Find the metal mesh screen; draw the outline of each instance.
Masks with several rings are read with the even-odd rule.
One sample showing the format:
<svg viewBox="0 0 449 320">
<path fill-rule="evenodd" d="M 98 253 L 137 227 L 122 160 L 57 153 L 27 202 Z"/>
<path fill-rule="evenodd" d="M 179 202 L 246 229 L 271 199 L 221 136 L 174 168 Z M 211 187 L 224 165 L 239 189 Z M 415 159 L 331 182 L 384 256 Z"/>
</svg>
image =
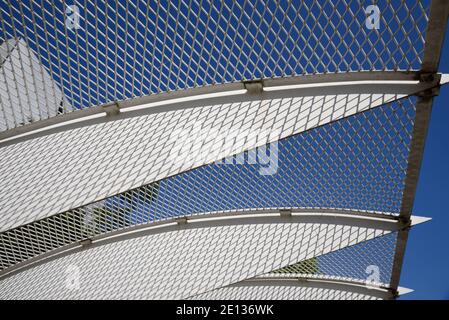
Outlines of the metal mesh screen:
<svg viewBox="0 0 449 320">
<path fill-rule="evenodd" d="M 247 280 L 189 297 L 193 299 L 211 299 L 215 300 L 238 299 L 307 300 L 311 299 L 334 300 L 384 299 L 373 292 L 378 288 L 388 288 L 390 281 L 393 264 L 393 256 L 396 243 L 397 231 L 350 246 L 305 260 L 296 263 Z M 338 289 L 338 285 L 332 288 L 326 287 L 320 280 L 325 282 L 340 281 L 354 285 L 370 285 L 371 289 L 363 293 L 348 289 L 346 291 L 342 288 Z"/>
<path fill-rule="evenodd" d="M 216 225 L 207 221 L 195 223 L 184 229 L 175 226 L 165 230 L 155 229 L 148 234 L 132 235 L 111 243 L 95 245 L 43 263 L 9 276 L 0 281 L 0 298 L 11 298 L 100 299 L 126 298 L 131 299 L 151 299 L 182 298 L 208 291 L 263 274 L 301 260 L 324 254 L 375 237 L 385 235 L 386 231 L 354 226 L 335 224 L 331 219 L 329 223 L 304 223 L 285 220 L 278 216 L 272 224 L 260 219 L 260 223 L 238 224 L 222 221 Z"/>
<path fill-rule="evenodd" d="M 392 94 L 344 94 L 317 96 L 306 94 L 299 97 L 273 98 L 262 99 L 258 97 L 242 100 L 242 96 L 228 97 L 223 101 L 192 102 L 184 109 L 132 116 L 97 124 L 85 125 L 1 147 L 0 168 L 0 230 L 4 231 L 48 216 L 93 203 L 116 194 L 164 179 L 215 161 L 225 157 L 258 147 L 355 114 L 394 100 L 403 96 Z M 273 154 L 261 165 L 249 166 L 258 169 L 258 173 L 270 173 L 270 168 L 277 172 L 276 160 L 271 167 L 269 159 L 278 160 Z M 402 124 L 392 117 L 393 124 L 387 123 L 386 131 L 380 131 L 381 136 L 394 129 L 391 125 L 407 126 L 406 116 L 399 112 Z M 311 146 L 291 146 L 307 153 L 316 147 L 311 135 L 304 141 Z M 355 130 L 359 125 L 355 122 L 346 128 L 340 128 L 341 133 L 356 134 Z M 285 155 L 297 152 L 286 145 L 282 151 Z M 324 146 L 334 142 L 332 131 L 323 134 L 330 139 Z M 357 146 L 344 147 L 349 152 L 362 152 L 355 150 Z M 323 149 L 330 162 L 332 150 Z M 400 146 L 394 153 L 401 157 L 403 151 Z M 379 128 L 384 127 L 380 120 L 374 120 Z M 366 122 L 364 130 L 372 130 Z M 388 140 L 392 140 L 393 132 L 389 132 Z M 308 179 L 306 170 L 322 170 L 305 168 L 304 173 Z M 344 144 L 348 143 L 349 137 L 345 137 Z M 315 161 L 310 154 L 305 157 Z M 243 170 L 239 164 L 235 170 Z"/>
<path fill-rule="evenodd" d="M 140 96 L 195 87 L 262 78 L 284 77 L 306 74 L 370 70 L 416 70 L 420 68 L 424 45 L 424 35 L 428 21 L 429 1 L 408 0 L 396 1 L 378 1 L 381 29 L 367 28 L 366 23 L 369 13 L 364 2 L 350 0 L 298 2 L 260 1 L 107 1 L 94 4 L 88 1 L 75 1 L 70 6 L 58 1 L 32 1 L 2 0 L 0 4 L 0 37 L 2 56 L 12 56 L 12 62 L 1 66 L 0 78 L 2 83 L 15 83 L 0 86 L 0 130 L 4 130 L 73 110 Z M 31 81 L 21 84 L 10 75 L 22 75 L 29 72 Z M 37 110 L 26 110 L 33 98 L 38 99 Z M 36 58 L 40 63 L 30 69 L 23 65 Z M 39 81 L 45 73 L 52 81 L 43 86 Z M 23 42 L 22 50 L 17 51 L 16 41 Z M 16 104 L 14 112 L 8 112 Z"/>
<path fill-rule="evenodd" d="M 263 151 L 270 154 L 271 163 L 249 163 L 250 150 L 223 161 L 207 165 L 109 198 L 1 233 L 0 238 L 2 242 L 1 260 L 3 268 L 58 247 L 100 234 L 136 225 L 154 222 L 176 217 L 232 210 L 244 210 L 260 208 L 278 208 L 291 207 L 331 209 L 335 208 L 376 212 L 395 215 L 399 212 L 414 114 L 414 98 L 407 98 L 274 142 Z M 276 169 L 266 176 L 259 171 L 269 164 Z M 238 159 L 247 159 L 239 164 Z"/>
<path fill-rule="evenodd" d="M 276 270 L 270 273 L 271 276 L 281 276 L 286 274 L 298 276 L 317 278 L 336 279 L 350 279 L 364 281 L 371 275 L 377 276 L 374 283 L 388 287 L 391 278 L 397 234 L 397 232 L 393 232 L 355 245 L 346 247 L 336 251 L 307 260 L 301 261 L 292 265 Z"/>
<path fill-rule="evenodd" d="M 380 300 L 380 298 L 366 294 L 356 293 L 352 291 L 349 291 L 316 287 L 288 286 L 280 286 L 274 285 L 268 282 L 264 285 L 250 286 L 243 285 L 239 286 L 226 287 L 215 291 L 202 294 L 192 297 L 195 300 Z"/>
</svg>

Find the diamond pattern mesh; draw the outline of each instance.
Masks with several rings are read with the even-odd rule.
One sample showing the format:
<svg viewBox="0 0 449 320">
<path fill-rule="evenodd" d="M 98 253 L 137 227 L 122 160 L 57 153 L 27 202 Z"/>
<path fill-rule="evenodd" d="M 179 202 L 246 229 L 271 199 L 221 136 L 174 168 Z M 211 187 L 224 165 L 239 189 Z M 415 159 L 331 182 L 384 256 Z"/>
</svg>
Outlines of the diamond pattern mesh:
<svg viewBox="0 0 449 320">
<path fill-rule="evenodd" d="M 277 99 L 263 99 L 257 98 L 243 101 L 238 96 L 237 101 L 194 103 L 185 109 L 127 117 L 97 124 L 86 125 L 1 147 L 0 168 L 0 230 L 4 231 L 48 216 L 93 203 L 116 194 L 164 179 L 215 161 L 219 159 L 264 145 L 370 109 L 399 98 L 393 94 L 344 94 L 320 96 L 310 95 Z M 269 156 L 264 166 L 250 166 L 258 169 L 258 173 L 264 173 L 271 168 L 277 170 L 276 160 L 271 167 Z M 311 147 L 294 147 L 305 149 L 315 148 L 310 135 L 307 141 Z M 398 129 L 408 121 L 404 116 L 398 124 Z M 331 142 L 333 131 L 327 134 Z M 291 153 L 286 146 L 282 152 Z M 341 128 L 342 133 L 352 129 Z M 377 127 L 382 127 L 383 123 L 378 123 Z"/>
<path fill-rule="evenodd" d="M 395 215 L 399 212 L 414 114 L 414 98 L 406 98 L 281 140 L 270 146 L 277 171 L 271 175 L 260 175 L 260 166 L 247 162 L 237 164 L 238 155 L 232 158 L 235 163 L 214 163 L 173 176 L 82 207 L 59 214 L 1 233 L 0 238 L 3 244 L 1 254 L 2 269 L 58 247 L 100 234 L 134 225 L 149 223 L 175 217 L 232 210 L 293 207 L 330 209 L 337 208 L 365 211 L 373 211 Z M 241 154 L 248 158 L 249 150 Z"/>
<path fill-rule="evenodd" d="M 394 1 L 378 1 L 381 29 L 366 28 L 366 6 L 363 2 L 350 0 L 297 2 L 261 1 L 124 1 L 108 1 L 94 4 L 88 1 L 75 1 L 69 6 L 59 1 L 34 1 L 2 0 L 0 4 L 0 40 L 2 56 L 11 56 L 12 62 L 1 66 L 0 82 L 15 83 L 15 86 L 0 86 L 0 130 L 5 130 L 54 115 L 105 103 L 163 92 L 262 78 L 285 77 L 307 74 L 371 70 L 419 70 L 423 54 L 424 38 L 428 19 L 429 1 L 408 0 Z M 30 72 L 33 81 L 27 84 L 8 78 L 11 74 L 20 77 L 25 72 Z M 40 102 L 32 117 L 28 116 L 32 110 L 23 110 L 36 95 Z M 47 74 L 53 81 L 46 84 L 42 93 L 38 74 Z M 40 64 L 30 69 L 23 65 L 36 58 Z M 17 49 L 10 39 L 23 41 L 22 51 Z M 8 111 L 15 103 L 19 106 L 11 115 Z"/>
<path fill-rule="evenodd" d="M 223 300 L 246 299 L 301 300 L 311 300 L 315 299 L 334 300 L 380 299 L 379 295 L 374 294 L 374 288 L 387 288 L 390 282 L 397 231 L 363 242 L 292 264 L 263 275 L 224 287 L 200 294 L 191 296 L 190 298 L 200 300 L 204 299 Z M 342 288 L 328 288 L 320 282 L 313 282 L 313 280 L 334 281 L 345 281 L 357 284 L 368 284 L 373 287 L 364 293 L 351 290 L 346 291 Z M 311 279 L 311 282 L 304 279 Z"/>
<path fill-rule="evenodd" d="M 278 217 L 278 222 L 267 223 L 262 220 L 258 223 L 240 224 L 221 222 L 217 225 L 205 223 L 192 223 L 186 230 L 175 226 L 168 230 L 155 230 L 148 235 L 142 234 L 97 246 L 94 244 L 86 250 L 80 250 L 11 275 L 0 281 L 0 298 L 33 299 L 37 298 L 46 299 L 116 299 L 120 298 L 135 299 L 178 299 L 215 289 L 280 268 L 298 261 L 327 253 L 366 240 L 386 234 L 388 231 L 332 223 L 302 223 L 300 219 L 293 223 Z"/>
<path fill-rule="evenodd" d="M 305 277 L 333 279 L 356 279 L 361 281 L 365 281 L 375 267 L 376 271 L 376 283 L 379 285 L 388 286 L 391 278 L 397 234 L 397 231 L 389 234 L 351 246 L 303 261 L 291 265 L 271 272 L 269 276 L 282 276 L 286 274 Z"/>
</svg>

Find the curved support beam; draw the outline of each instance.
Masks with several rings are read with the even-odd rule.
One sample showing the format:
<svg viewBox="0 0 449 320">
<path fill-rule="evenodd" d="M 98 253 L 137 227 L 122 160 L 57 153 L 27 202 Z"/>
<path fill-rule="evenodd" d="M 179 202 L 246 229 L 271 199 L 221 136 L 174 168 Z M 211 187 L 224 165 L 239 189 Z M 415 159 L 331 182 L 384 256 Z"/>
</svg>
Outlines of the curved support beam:
<svg viewBox="0 0 449 320">
<path fill-rule="evenodd" d="M 266 275 L 250 279 L 214 290 L 214 299 L 220 290 L 225 290 L 233 288 L 248 289 L 258 287 L 268 287 L 273 288 L 274 292 L 278 288 L 288 287 L 293 288 L 302 288 L 319 289 L 333 291 L 340 291 L 372 297 L 385 300 L 392 300 L 397 296 L 391 289 L 381 286 L 370 285 L 362 281 L 354 279 L 337 279 L 334 277 L 323 276 L 318 277 L 296 276 L 281 276 L 283 277 Z M 210 292 L 190 297 L 190 299 L 200 299 L 206 298 Z M 402 287 L 400 292 L 408 293 L 410 290 Z M 246 299 L 250 297 L 237 297 L 237 299 Z"/>
<path fill-rule="evenodd" d="M 247 92 L 247 82 L 239 82 L 158 94 L 105 104 L 64 114 L 11 129 L 0 133 L 0 147 L 10 143 L 16 143 L 27 139 L 84 126 L 143 115 L 182 109 L 199 107 L 207 105 L 270 99 L 275 99 L 319 95 L 354 94 L 393 94 L 399 97 L 415 94 L 436 87 L 440 84 L 440 77 L 436 77 L 432 82 L 425 83 L 419 82 L 420 74 L 417 72 L 373 71 L 371 72 L 356 72 L 299 76 L 288 78 L 265 79 L 258 82 L 265 89 L 260 92 Z"/>
<path fill-rule="evenodd" d="M 35 266 L 79 251 L 97 247 L 111 243 L 160 233 L 191 229 L 218 227 L 236 225 L 298 223 L 338 225 L 394 232 L 409 227 L 402 224 L 396 216 L 348 210 L 336 210 L 285 208 L 281 209 L 262 209 L 240 210 L 224 212 L 205 213 L 191 216 L 176 217 L 165 220 L 134 226 L 95 236 L 77 243 L 73 243 L 45 253 L 19 263 L 0 271 L 0 279 Z M 418 224 L 426 221 L 429 219 L 418 217 L 413 217 L 412 224 Z M 289 211 L 290 215 L 286 215 L 284 211 Z"/>
</svg>

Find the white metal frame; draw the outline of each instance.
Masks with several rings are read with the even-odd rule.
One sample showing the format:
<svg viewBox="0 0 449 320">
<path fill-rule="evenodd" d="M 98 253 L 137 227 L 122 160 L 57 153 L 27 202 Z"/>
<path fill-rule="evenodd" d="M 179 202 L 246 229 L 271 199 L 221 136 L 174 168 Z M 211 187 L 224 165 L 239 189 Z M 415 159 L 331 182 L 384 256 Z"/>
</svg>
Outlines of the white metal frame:
<svg viewBox="0 0 449 320">
<path fill-rule="evenodd" d="M 11 276 L 16 273 L 78 251 L 92 248 L 127 239 L 137 238 L 151 234 L 189 229 L 218 227 L 232 225 L 295 223 L 305 223 L 348 226 L 393 232 L 407 229 L 414 225 L 429 221 L 429 218 L 412 216 L 409 224 L 405 225 L 397 216 L 389 215 L 383 215 L 378 213 L 354 211 L 350 210 L 324 209 L 283 208 L 278 210 L 269 209 L 235 210 L 236 211 L 203 213 L 194 216 L 172 218 L 146 224 L 137 225 L 92 237 L 79 242 L 67 245 L 32 258 L 0 271 L 0 279 Z"/>
</svg>

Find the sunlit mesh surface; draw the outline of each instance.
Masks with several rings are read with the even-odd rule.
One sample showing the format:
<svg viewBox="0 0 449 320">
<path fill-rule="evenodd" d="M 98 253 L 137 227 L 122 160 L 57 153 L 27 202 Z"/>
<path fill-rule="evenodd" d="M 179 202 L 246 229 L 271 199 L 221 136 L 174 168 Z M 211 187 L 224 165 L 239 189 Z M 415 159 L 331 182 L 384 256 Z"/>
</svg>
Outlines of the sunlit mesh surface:
<svg viewBox="0 0 449 320">
<path fill-rule="evenodd" d="M 137 236 L 70 254 L 31 268 L 8 277 L 0 281 L 0 298 L 4 298 L 106 299 L 122 298 L 149 299 L 183 298 L 218 288 L 280 268 L 305 259 L 320 255 L 388 233 L 382 230 L 332 223 L 309 223 L 293 222 L 279 217 L 271 223 L 264 222 L 247 224 L 238 224 L 222 222 L 216 224 L 200 223 L 181 230 L 175 225 L 167 230 L 155 230 L 153 234 Z M 79 288 L 72 287 L 71 280 L 79 281 Z"/>
<path fill-rule="evenodd" d="M 375 288 L 388 288 L 390 281 L 393 264 L 393 257 L 396 241 L 397 233 L 394 232 L 328 253 L 316 256 L 253 278 L 227 286 L 189 297 L 193 299 L 211 299 L 215 300 L 238 299 L 248 300 L 246 299 L 301 300 L 312 300 L 316 299 L 333 300 L 386 299 L 388 295 L 377 292 Z M 355 284 L 369 284 L 373 288 L 360 291 L 338 285 L 338 281 Z M 337 286 L 329 285 L 329 281 L 337 281 Z"/>
<path fill-rule="evenodd" d="M 109 1 L 94 4 L 88 1 L 73 1 L 70 5 L 57 1 L 4 1 L 0 1 L 0 42 L 12 39 L 22 39 L 27 46 L 22 58 L 14 59 L 14 65 L 3 67 L 14 69 L 13 73 L 24 73 L 22 62 L 36 56 L 42 66 L 37 69 L 49 74 L 54 81 L 47 92 L 41 93 L 41 100 L 53 101 L 61 90 L 67 99 L 57 99 L 61 104 L 58 113 L 120 100 L 162 92 L 261 78 L 284 77 L 307 74 L 369 70 L 416 70 L 420 68 L 424 45 L 424 35 L 427 24 L 430 1 L 409 0 L 376 2 L 381 11 L 380 29 L 366 28 L 366 3 L 353 0 L 300 2 L 258 1 Z M 17 100 L 25 107 L 39 90 L 38 77 L 34 82 L 25 88 L 9 86 L 0 88 L 0 131 L 38 120 L 35 116 L 31 120 L 19 109 L 7 122 L 2 112 Z M 42 111 L 37 117 L 43 119 L 53 115 Z M 8 82 L 5 70 L 1 70 L 0 78 Z M 8 55 L 15 48 L 9 44 L 6 49 Z"/>
<path fill-rule="evenodd" d="M 13 38 L 0 44 L 0 57 L 1 61 L 0 65 L 2 76 L 0 76 L 0 97 L 2 107 L 0 111 L 1 122 L 0 123 L 0 130 L 4 129 L 3 126 L 14 128 L 15 124 L 22 125 L 42 119 L 56 116 L 60 111 L 61 105 L 65 104 L 67 110 L 72 110 L 71 106 L 65 99 L 62 92 L 55 84 L 49 73 L 44 69 L 37 56 L 29 53 L 29 49 L 23 39 L 17 41 Z M 20 62 L 21 71 L 17 70 Z"/>
<path fill-rule="evenodd" d="M 0 238 L 4 244 L 1 251 L 1 262 L 3 268 L 52 249 L 103 233 L 138 224 L 148 223 L 174 217 L 220 211 L 265 208 L 299 207 L 308 208 L 339 208 L 363 211 L 375 211 L 394 215 L 399 212 L 414 114 L 414 99 L 407 98 L 292 136 L 271 144 L 263 151 L 270 154 L 270 162 L 266 164 L 251 164 L 247 161 L 251 151 L 242 153 L 246 161 L 238 164 L 239 155 L 233 157 L 234 163 L 212 163 L 136 189 L 8 231 L 1 233 Z M 274 171 L 264 176 L 260 171 L 270 165 Z"/>
</svg>

